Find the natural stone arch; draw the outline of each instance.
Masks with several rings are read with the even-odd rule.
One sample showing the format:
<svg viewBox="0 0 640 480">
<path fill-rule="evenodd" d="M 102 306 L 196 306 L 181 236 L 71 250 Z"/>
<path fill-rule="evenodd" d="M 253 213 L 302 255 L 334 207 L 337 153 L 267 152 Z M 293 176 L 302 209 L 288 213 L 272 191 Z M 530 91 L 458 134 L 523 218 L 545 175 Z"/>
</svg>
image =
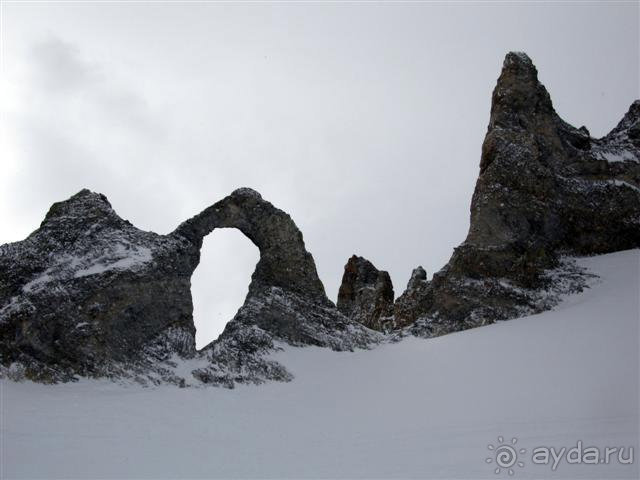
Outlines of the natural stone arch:
<svg viewBox="0 0 640 480">
<path fill-rule="evenodd" d="M 198 357 L 209 361 L 193 375 L 201 381 L 231 386 L 236 382 L 261 382 L 267 379 L 285 380 L 292 377 L 281 365 L 263 357 L 283 344 L 325 346 L 338 350 L 366 347 L 380 340 L 375 333 L 345 318 L 327 298 L 312 257 L 305 247 L 302 235 L 290 217 L 250 189 L 239 189 L 184 223 L 168 236 L 142 231 L 118 216 L 103 195 L 84 190 L 64 201 L 54 204 L 39 228 L 26 239 L 0 248 L 0 373 L 14 363 L 22 365 L 28 378 L 43 381 L 72 380 L 75 375 L 129 377 L 157 382 L 159 377 L 165 381 L 183 384 L 186 380 L 173 370 L 176 357 Z M 245 301 L 218 339 L 196 352 L 190 279 L 199 262 L 203 237 L 217 228 L 237 228 L 259 248 L 260 256 Z"/>
<path fill-rule="evenodd" d="M 250 292 L 256 293 L 266 288 L 278 287 L 327 304 L 331 304 L 326 296 L 323 285 L 319 279 L 313 258 L 310 253 L 306 250 L 302 234 L 289 215 L 263 199 L 259 193 L 249 188 L 241 188 L 180 225 L 171 235 L 183 237 L 189 240 L 199 252 L 202 246 L 203 238 L 217 228 L 237 228 L 257 246 L 260 252 L 260 259 L 252 276 Z M 192 266 L 194 270 L 199 260 L 199 253 Z"/>
<path fill-rule="evenodd" d="M 327 346 L 340 350 L 367 345 L 371 340 L 367 334 L 360 338 L 360 327 L 355 328 L 355 335 L 347 332 L 347 326 L 355 324 L 346 319 L 326 296 L 323 285 L 319 278 L 312 255 L 306 250 L 302 234 L 288 214 L 264 200 L 258 192 L 248 188 L 241 188 L 180 225 L 171 235 L 181 244 L 186 239 L 192 246 L 190 270 L 194 270 L 198 264 L 203 238 L 217 228 L 237 228 L 249 238 L 259 249 L 260 257 L 253 274 L 245 302 L 236 315 L 226 326 L 219 339 L 210 344 L 211 348 L 220 348 L 229 337 L 236 341 L 246 335 L 252 336 L 247 329 L 257 327 L 271 338 L 297 345 L 309 345 Z"/>
<path fill-rule="evenodd" d="M 263 199 L 257 192 L 247 188 L 242 188 L 180 225 L 171 235 L 178 244 L 183 244 L 185 239 L 192 245 L 191 271 L 197 266 L 203 238 L 217 228 L 237 228 L 257 246 L 260 252 L 260 259 L 253 274 L 245 302 L 232 320 L 228 322 L 221 336 L 201 350 L 199 354 L 208 356 L 210 366 L 193 371 L 194 377 L 205 383 L 222 383 L 230 386 L 235 382 L 259 382 L 265 379 L 287 380 L 292 377 L 282 366 L 272 360 L 264 359 L 263 355 L 278 349 L 278 341 L 294 345 L 317 345 L 339 350 L 351 350 L 356 347 L 366 348 L 381 339 L 376 333 L 343 316 L 326 296 L 323 286 L 318 276 L 314 260 L 305 247 L 302 235 L 290 216 Z"/>
</svg>

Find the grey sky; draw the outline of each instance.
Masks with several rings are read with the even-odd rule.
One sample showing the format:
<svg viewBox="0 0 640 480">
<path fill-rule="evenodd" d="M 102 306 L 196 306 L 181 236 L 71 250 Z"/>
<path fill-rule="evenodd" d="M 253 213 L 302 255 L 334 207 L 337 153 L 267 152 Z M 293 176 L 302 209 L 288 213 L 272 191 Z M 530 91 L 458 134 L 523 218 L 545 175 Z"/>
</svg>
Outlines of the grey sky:
<svg viewBox="0 0 640 480">
<path fill-rule="evenodd" d="M 346 259 L 355 252 L 391 273 L 397 296 L 404 288 L 413 267 L 422 264 L 430 275 L 447 261 L 453 249 L 467 234 L 470 200 L 478 170 L 480 149 L 488 120 L 491 94 L 507 50 L 524 50 L 532 57 L 561 117 L 577 126 L 585 124 L 596 137 L 611 130 L 639 94 L 639 3 L 405 3 L 243 3 L 99 3 L 91 4 L 2 2 L 2 106 L 0 200 L 0 243 L 20 240 L 38 226 L 51 203 L 68 197 L 84 187 L 106 194 L 119 214 L 141 228 L 163 233 L 240 186 L 254 187 L 268 200 L 291 214 L 304 235 L 329 295 L 334 301 Z M 242 302 L 259 252 L 240 232 L 216 231 L 207 239 L 193 285 L 199 345 L 215 337 Z"/>
</svg>

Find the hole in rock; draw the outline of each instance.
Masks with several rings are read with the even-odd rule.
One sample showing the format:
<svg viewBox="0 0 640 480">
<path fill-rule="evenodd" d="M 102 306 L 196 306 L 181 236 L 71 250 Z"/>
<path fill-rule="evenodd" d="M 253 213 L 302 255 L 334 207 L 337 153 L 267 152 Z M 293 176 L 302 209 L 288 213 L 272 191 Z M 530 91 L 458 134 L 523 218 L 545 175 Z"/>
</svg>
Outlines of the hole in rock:
<svg viewBox="0 0 640 480">
<path fill-rule="evenodd" d="M 196 329 L 196 347 L 200 349 L 217 338 L 222 332 L 227 322 L 232 319 L 245 300 L 253 271 L 260 257 L 258 248 L 238 230 L 225 228 L 215 230 L 204 238 L 200 261 L 191 278 L 191 290 L 193 302 L 193 316 Z"/>
</svg>

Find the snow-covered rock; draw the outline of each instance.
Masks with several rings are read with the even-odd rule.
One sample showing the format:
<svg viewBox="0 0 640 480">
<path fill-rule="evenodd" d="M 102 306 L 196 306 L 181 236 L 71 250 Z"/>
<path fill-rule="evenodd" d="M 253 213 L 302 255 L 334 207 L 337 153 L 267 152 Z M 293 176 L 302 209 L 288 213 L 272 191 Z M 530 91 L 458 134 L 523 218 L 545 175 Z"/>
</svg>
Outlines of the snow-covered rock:
<svg viewBox="0 0 640 480">
<path fill-rule="evenodd" d="M 40 227 L 24 241 L 2 246 L 0 253 L 0 364 L 4 372 L 20 370 L 27 378 L 44 382 L 68 381 L 83 376 L 130 378 L 144 382 L 190 384 L 194 375 L 188 371 L 186 378 L 175 373 L 176 360 L 203 359 L 194 370 L 196 378 L 204 383 L 231 386 L 236 382 L 261 382 L 267 379 L 287 380 L 292 377 L 283 367 L 262 357 L 277 349 L 276 341 L 295 345 L 317 345 L 339 350 L 365 348 L 379 340 L 378 334 L 344 317 L 326 297 L 312 257 L 305 249 L 302 235 L 288 215 L 262 199 L 256 191 L 240 189 L 181 225 L 172 233 L 164 236 L 140 230 L 118 216 L 104 196 L 84 190 L 65 201 L 53 205 Z M 237 227 L 257 245 L 261 253 L 245 303 L 217 341 L 198 352 L 195 348 L 190 278 L 198 264 L 203 237 L 214 228 Z"/>
<path fill-rule="evenodd" d="M 427 283 L 412 284 L 395 304 L 395 323 L 400 326 L 408 326 L 412 332 L 430 336 L 486 324 L 543 310 L 555 304 L 554 295 L 546 296 L 543 292 L 581 290 L 588 279 L 563 258 L 567 255 L 587 255 L 640 247 L 640 101 L 635 101 L 623 119 L 613 131 L 602 139 L 592 139 L 585 127 L 577 129 L 563 121 L 555 112 L 548 92 L 538 80 L 536 67 L 526 53 L 507 53 L 493 96 L 489 127 L 483 144 L 480 171 L 471 205 L 470 228 L 465 242 L 456 249 L 448 264 Z"/>
</svg>

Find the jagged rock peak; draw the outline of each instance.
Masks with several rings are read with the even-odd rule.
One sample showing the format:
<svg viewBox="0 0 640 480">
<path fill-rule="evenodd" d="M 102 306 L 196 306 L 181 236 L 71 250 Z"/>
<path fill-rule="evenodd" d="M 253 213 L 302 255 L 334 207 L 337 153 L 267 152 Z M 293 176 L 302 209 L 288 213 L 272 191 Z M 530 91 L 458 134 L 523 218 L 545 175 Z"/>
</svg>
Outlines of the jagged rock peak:
<svg viewBox="0 0 640 480">
<path fill-rule="evenodd" d="M 239 196 L 252 197 L 258 200 L 262 200 L 262 197 L 260 193 L 255 190 L 248 187 L 242 187 L 235 190 L 231 193 L 231 196 Z"/>
<path fill-rule="evenodd" d="M 384 330 L 392 320 L 394 294 L 392 282 L 388 272 L 379 270 L 369 261 L 365 258 L 353 255 L 345 266 L 341 285 L 338 293 L 337 308 L 347 317 L 375 330 Z"/>
<path fill-rule="evenodd" d="M 402 328 L 412 324 L 418 317 L 418 312 L 422 311 L 422 304 L 425 303 L 425 299 L 430 300 L 428 293 L 430 283 L 427 279 L 427 274 L 422 266 L 418 266 L 413 270 L 405 291 L 396 300 L 394 304 L 394 327 L 398 328 Z"/>
<path fill-rule="evenodd" d="M 397 325 L 420 324 L 424 334 L 432 336 L 538 311 L 550 307 L 559 297 L 538 295 L 542 288 L 559 293 L 578 290 L 584 286 L 584 279 L 563 262 L 563 255 L 584 255 L 606 253 L 640 246 L 640 142 L 634 141 L 640 113 L 640 102 L 635 101 L 617 128 L 603 139 L 591 139 L 587 128 L 576 129 L 562 120 L 555 112 L 548 92 L 538 79 L 536 68 L 526 55 L 511 52 L 507 55 L 493 94 L 489 127 L 483 144 L 479 175 L 472 200 L 469 232 L 463 244 L 456 248 L 448 264 L 421 288 L 408 289 L 396 302 L 395 319 Z"/>
<path fill-rule="evenodd" d="M 380 272 L 370 261 L 363 257 L 358 256 L 354 254 L 348 260 L 345 266 L 343 279 L 349 280 L 357 281 L 363 284 L 370 284 L 375 283 Z"/>
<path fill-rule="evenodd" d="M 530 57 L 525 52 L 517 51 L 512 51 L 507 53 L 503 62 L 503 70 L 511 70 L 520 74 L 527 75 L 531 75 L 537 77 L 537 70 Z"/>
<path fill-rule="evenodd" d="M 407 290 L 412 290 L 416 288 L 427 280 L 427 273 L 422 266 L 419 266 L 413 270 L 409 281 L 407 285 Z"/>
<path fill-rule="evenodd" d="M 107 216 L 114 214 L 111 204 L 103 194 L 93 192 L 87 189 L 83 189 L 66 200 L 54 203 L 50 208 L 44 219 L 43 223 L 57 217 L 70 217 L 81 218 L 94 217 L 102 215 Z"/>
<path fill-rule="evenodd" d="M 544 86 L 539 82 L 537 69 L 531 60 L 524 52 L 510 52 L 505 57 L 502 70 L 493 93 L 489 130 L 496 127 L 507 128 L 524 128 L 539 115 L 555 115 L 550 97 Z"/>
<path fill-rule="evenodd" d="M 612 139 L 627 136 L 629 140 L 640 144 L 640 100 L 635 100 L 630 106 L 628 110 L 622 119 L 618 124 L 604 139 Z"/>
</svg>

